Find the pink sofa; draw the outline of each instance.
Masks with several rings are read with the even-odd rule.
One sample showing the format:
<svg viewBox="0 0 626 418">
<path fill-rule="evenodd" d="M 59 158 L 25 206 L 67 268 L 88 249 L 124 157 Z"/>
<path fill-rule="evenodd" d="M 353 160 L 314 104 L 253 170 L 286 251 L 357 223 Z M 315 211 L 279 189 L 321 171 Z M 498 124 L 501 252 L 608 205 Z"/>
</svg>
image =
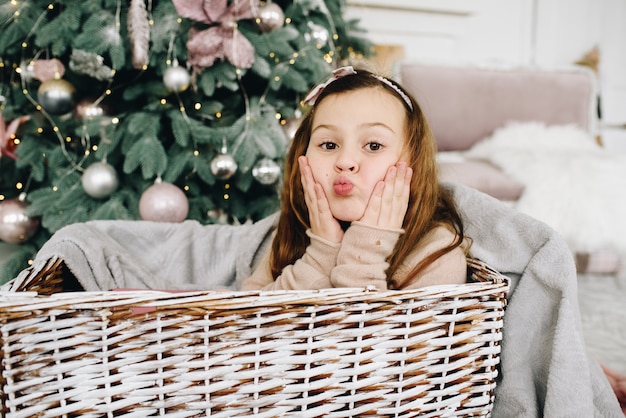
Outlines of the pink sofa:
<svg viewBox="0 0 626 418">
<path fill-rule="evenodd" d="M 597 93 L 595 76 L 589 69 L 578 66 L 555 69 L 541 69 L 525 67 L 491 67 L 439 65 L 401 61 L 397 66 L 397 77 L 404 87 L 416 97 L 428 119 L 438 144 L 440 154 L 466 150 L 478 141 L 511 122 L 539 122 L 549 125 L 563 125 L 572 124 L 594 135 L 597 121 Z M 517 201 L 525 186 L 505 175 L 499 168 L 486 161 L 444 159 L 440 161 L 440 177 L 442 181 L 457 182 L 470 186 L 505 201 Z"/>
</svg>

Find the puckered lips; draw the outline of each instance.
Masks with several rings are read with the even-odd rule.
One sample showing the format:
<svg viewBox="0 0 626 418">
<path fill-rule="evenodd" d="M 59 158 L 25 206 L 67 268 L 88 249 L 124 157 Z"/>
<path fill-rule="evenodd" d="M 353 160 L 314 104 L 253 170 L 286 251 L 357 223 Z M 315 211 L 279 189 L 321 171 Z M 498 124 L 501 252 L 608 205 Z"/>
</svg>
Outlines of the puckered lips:
<svg viewBox="0 0 626 418">
<path fill-rule="evenodd" d="M 353 190 L 354 186 L 352 182 L 348 180 L 345 176 L 340 176 L 335 179 L 333 185 L 335 194 L 341 196 L 345 196 L 349 194 Z"/>
</svg>

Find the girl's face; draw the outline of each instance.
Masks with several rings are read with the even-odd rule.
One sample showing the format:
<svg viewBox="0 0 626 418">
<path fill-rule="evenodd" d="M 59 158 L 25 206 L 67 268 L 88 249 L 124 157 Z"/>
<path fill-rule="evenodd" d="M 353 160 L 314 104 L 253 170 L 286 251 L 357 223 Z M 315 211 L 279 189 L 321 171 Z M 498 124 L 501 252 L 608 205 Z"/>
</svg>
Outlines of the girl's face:
<svg viewBox="0 0 626 418">
<path fill-rule="evenodd" d="M 360 219 L 363 215 L 375 185 L 385 177 L 388 168 L 402 159 L 406 140 L 406 118 L 404 106 L 400 100 L 393 95 L 379 88 L 367 88 L 326 97 L 316 108 L 313 120 L 310 140 L 306 154 L 316 182 L 320 183 L 327 197 L 333 217 L 341 221 L 352 222 Z"/>
</svg>

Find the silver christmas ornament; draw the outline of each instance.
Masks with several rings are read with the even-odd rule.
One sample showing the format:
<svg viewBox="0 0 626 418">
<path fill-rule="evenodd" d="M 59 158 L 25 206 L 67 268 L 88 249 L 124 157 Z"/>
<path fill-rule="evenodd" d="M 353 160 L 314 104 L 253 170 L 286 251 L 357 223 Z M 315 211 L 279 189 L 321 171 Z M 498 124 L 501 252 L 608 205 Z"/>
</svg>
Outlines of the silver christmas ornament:
<svg viewBox="0 0 626 418">
<path fill-rule="evenodd" d="M 191 79 L 190 75 L 186 69 L 178 65 L 174 65 L 167 68 L 164 74 L 163 78 L 163 82 L 168 91 L 173 92 L 181 92 L 185 91 L 189 87 Z"/>
<path fill-rule="evenodd" d="M 38 101 L 42 108 L 52 115 L 62 115 L 67 113 L 73 109 L 75 89 L 73 85 L 67 81 L 62 79 L 53 79 L 42 82 L 38 89 L 37 94 Z"/>
<path fill-rule="evenodd" d="M 221 150 L 223 151 L 213 159 L 210 166 L 212 174 L 216 177 L 222 180 L 226 180 L 232 177 L 236 173 L 238 166 L 235 160 L 232 155 L 228 154 L 225 150 Z"/>
<path fill-rule="evenodd" d="M 189 211 L 189 203 L 186 195 L 180 188 L 170 183 L 157 181 L 157 182 L 144 191 L 139 202 L 139 212 L 142 219 L 144 220 L 160 222 L 181 222 L 186 219 Z"/>
<path fill-rule="evenodd" d="M 295 118 L 286 119 L 282 125 L 283 130 L 286 136 L 288 141 L 294 140 L 293 139 L 298 128 L 301 122 L 301 117 L 293 117 Z"/>
<path fill-rule="evenodd" d="M 304 35 L 306 41 L 314 43 L 316 47 L 320 48 L 328 43 L 330 35 L 327 29 L 323 26 L 312 22 L 308 22 L 307 25 L 309 27 L 310 31 Z"/>
<path fill-rule="evenodd" d="M 279 165 L 273 160 L 268 158 L 262 158 L 255 164 L 252 170 L 252 174 L 255 179 L 260 183 L 264 185 L 270 185 L 275 183 L 279 178 L 281 174 L 281 170 Z"/>
<path fill-rule="evenodd" d="M 108 197 L 117 189 L 119 184 L 117 172 L 112 166 L 105 162 L 97 162 L 90 165 L 83 174 L 81 179 L 83 188 L 86 193 L 93 198 L 100 199 Z"/>
<path fill-rule="evenodd" d="M 0 240 L 12 244 L 20 244 L 29 240 L 37 231 L 40 223 L 38 219 L 27 216 L 25 212 L 28 205 L 21 197 L 17 199 L 10 199 L 0 203 Z"/>
<path fill-rule="evenodd" d="M 108 115 L 108 110 L 106 106 L 101 103 L 103 102 L 96 103 L 92 100 L 88 99 L 84 99 L 79 102 L 76 106 L 74 110 L 75 116 L 80 120 L 92 120 L 96 118 Z"/>
<path fill-rule="evenodd" d="M 259 13 L 256 21 L 258 25 L 263 32 L 269 32 L 279 28 L 283 26 L 285 18 L 284 13 L 280 6 L 273 2 L 269 2 L 264 5 L 259 7 Z"/>
</svg>

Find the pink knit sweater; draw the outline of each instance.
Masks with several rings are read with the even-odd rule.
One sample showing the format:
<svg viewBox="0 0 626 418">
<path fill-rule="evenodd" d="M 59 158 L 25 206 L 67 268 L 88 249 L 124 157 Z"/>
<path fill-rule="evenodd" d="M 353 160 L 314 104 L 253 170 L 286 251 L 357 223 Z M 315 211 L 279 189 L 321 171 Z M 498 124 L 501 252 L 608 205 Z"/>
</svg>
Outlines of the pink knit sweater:
<svg viewBox="0 0 626 418">
<path fill-rule="evenodd" d="M 387 290 L 386 271 L 389 265 L 386 260 L 391 253 L 399 237 L 404 231 L 400 229 L 387 229 L 370 226 L 354 221 L 346 231 L 341 243 L 331 243 L 307 231 L 311 241 L 303 256 L 293 264 L 286 267 L 275 281 L 272 276 L 269 267 L 269 250 L 265 255 L 259 266 L 242 284 L 241 290 L 295 290 L 318 289 L 336 287 L 359 287 L 374 286 L 381 290 Z M 439 258 L 410 282 L 405 288 L 413 288 L 437 284 L 465 283 L 466 279 L 466 246 L 459 247 Z M 394 278 L 403 279 L 411 269 L 427 256 L 448 245 L 454 240 L 454 234 L 448 228 L 441 226 L 434 229 L 415 245 L 413 250 L 394 274 Z"/>
</svg>

